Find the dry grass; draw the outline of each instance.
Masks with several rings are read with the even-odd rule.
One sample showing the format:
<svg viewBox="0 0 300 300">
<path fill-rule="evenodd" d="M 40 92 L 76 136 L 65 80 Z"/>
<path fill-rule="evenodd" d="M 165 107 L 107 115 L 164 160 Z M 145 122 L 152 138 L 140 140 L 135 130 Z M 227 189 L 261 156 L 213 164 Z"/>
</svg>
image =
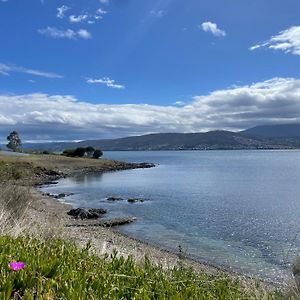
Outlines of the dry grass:
<svg viewBox="0 0 300 300">
<path fill-rule="evenodd" d="M 3 184 L 3 182 L 0 186 L 0 235 L 6 235 L 17 236 L 21 234 L 25 229 L 28 225 L 25 221 L 24 216 L 30 202 L 30 192 L 28 187 L 20 186 L 10 183 Z"/>
</svg>

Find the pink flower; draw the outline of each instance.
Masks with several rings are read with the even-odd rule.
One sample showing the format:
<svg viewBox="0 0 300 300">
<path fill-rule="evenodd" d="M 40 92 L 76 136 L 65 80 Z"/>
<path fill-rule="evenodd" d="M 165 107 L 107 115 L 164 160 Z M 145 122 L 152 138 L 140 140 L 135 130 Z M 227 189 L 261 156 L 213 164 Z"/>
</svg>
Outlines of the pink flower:
<svg viewBox="0 0 300 300">
<path fill-rule="evenodd" d="M 26 266 L 24 262 L 10 262 L 9 265 L 8 265 L 11 270 L 16 271 L 26 268 L 24 267 Z"/>
</svg>

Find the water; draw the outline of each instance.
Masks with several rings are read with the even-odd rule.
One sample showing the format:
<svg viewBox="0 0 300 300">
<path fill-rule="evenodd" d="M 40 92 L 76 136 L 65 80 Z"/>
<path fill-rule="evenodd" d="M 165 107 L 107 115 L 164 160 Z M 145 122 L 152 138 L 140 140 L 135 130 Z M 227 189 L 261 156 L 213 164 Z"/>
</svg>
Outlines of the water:
<svg viewBox="0 0 300 300">
<path fill-rule="evenodd" d="M 215 265 L 233 269 L 240 272 L 275 280 L 281 280 L 290 273 L 290 264 L 300 249 L 300 151 L 171 151 L 135 152 L 106 152 L 104 157 L 134 162 L 151 162 L 158 164 L 156 168 L 124 171 L 62 179 L 58 185 L 43 188 L 50 193 L 72 192 L 76 194 L 63 200 L 75 206 L 108 208 L 110 216 L 135 216 L 139 219 L 133 224 L 119 227 L 120 231 L 136 238 L 153 243 L 167 249 L 178 251 L 179 244 L 190 257 Z M 105 199 L 111 196 L 120 196 L 125 198 L 136 197 L 146 199 L 144 203 L 129 203 L 125 201 L 110 203 Z"/>
</svg>

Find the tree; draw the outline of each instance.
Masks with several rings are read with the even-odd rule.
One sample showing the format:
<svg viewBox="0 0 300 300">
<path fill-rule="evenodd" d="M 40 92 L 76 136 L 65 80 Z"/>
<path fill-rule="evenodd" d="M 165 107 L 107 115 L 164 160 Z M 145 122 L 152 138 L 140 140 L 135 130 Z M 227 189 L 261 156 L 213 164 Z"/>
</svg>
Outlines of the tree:
<svg viewBox="0 0 300 300">
<path fill-rule="evenodd" d="M 81 147 L 79 147 L 75 149 L 74 153 L 75 157 L 82 157 L 84 156 L 86 151 L 85 152 L 85 148 Z"/>
<path fill-rule="evenodd" d="M 94 153 L 95 149 L 91 146 L 89 146 L 85 148 L 85 150 L 87 157 L 92 157 Z"/>
<path fill-rule="evenodd" d="M 93 158 L 95 159 L 99 159 L 103 154 L 103 152 L 101 150 L 97 149 L 96 149 L 93 154 Z"/>
<path fill-rule="evenodd" d="M 7 147 L 7 148 L 11 149 L 15 152 L 20 151 L 21 145 L 21 140 L 18 133 L 16 131 L 12 131 L 7 137 L 8 142 Z"/>
</svg>

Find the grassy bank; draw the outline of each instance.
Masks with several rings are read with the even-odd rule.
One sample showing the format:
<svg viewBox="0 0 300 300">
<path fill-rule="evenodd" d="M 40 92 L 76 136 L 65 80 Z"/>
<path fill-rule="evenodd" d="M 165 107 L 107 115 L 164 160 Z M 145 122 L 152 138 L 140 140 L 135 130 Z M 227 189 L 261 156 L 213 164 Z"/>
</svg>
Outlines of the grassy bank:
<svg viewBox="0 0 300 300">
<path fill-rule="evenodd" d="M 150 167 L 146 164 L 141 164 L 129 163 L 111 160 L 101 159 L 74 158 L 57 155 L 43 155 L 13 156 L 0 156 L 0 183 L 7 181 L 14 180 L 21 184 L 31 185 L 51 180 L 55 180 L 62 177 L 69 176 L 74 176 L 78 174 L 86 174 L 95 172 L 99 173 L 102 172 L 122 170 L 139 168 Z"/>
<path fill-rule="evenodd" d="M 225 277 L 203 275 L 196 275 L 190 270 L 182 268 L 174 268 L 170 270 L 166 270 L 161 267 L 152 265 L 146 258 L 143 265 L 137 265 L 131 258 L 125 259 L 116 255 L 109 257 L 99 257 L 91 254 L 88 245 L 82 250 L 69 243 L 57 239 L 44 241 L 25 237 L 14 238 L 6 237 L 0 237 L 0 299 L 9 299 L 20 296 L 24 299 L 139 299 L 143 300 L 152 299 L 267 299 L 284 299 L 283 295 L 276 292 L 270 293 L 256 287 L 245 287 L 238 282 Z M 23 270 L 13 271 L 8 268 L 8 263 L 13 260 L 26 262 L 26 266 Z"/>
</svg>

